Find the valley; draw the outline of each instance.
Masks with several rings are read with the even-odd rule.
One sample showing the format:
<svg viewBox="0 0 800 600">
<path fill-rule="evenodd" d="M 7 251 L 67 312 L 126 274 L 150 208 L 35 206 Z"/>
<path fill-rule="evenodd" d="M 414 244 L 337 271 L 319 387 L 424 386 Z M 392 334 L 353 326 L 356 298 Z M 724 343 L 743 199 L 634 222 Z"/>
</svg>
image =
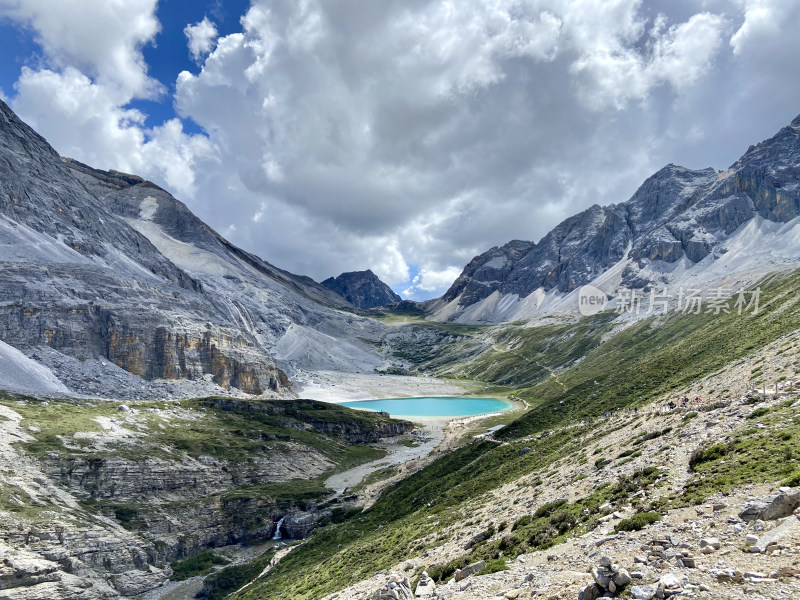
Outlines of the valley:
<svg viewBox="0 0 800 600">
<path fill-rule="evenodd" d="M 616 597 L 789 598 L 800 589 L 800 457 L 796 445 L 800 430 L 800 118 L 748 151 L 728 171 L 691 170 L 669 165 L 654 175 L 626 203 L 589 209 L 561 224 L 537 243 L 514 241 L 473 258 L 444 297 L 420 303 L 402 301 L 369 270 L 322 282 L 284 271 L 231 244 L 166 191 L 136 175 L 100 170 L 61 156 L 0 101 L 0 429 L 0 597 L 12 600 L 181 600 L 185 598 L 375 600 L 502 598 L 509 600 Z M 420 417 L 357 410 L 359 401 L 439 397 L 499 400 L 476 415 Z M 725 289 L 731 294 L 695 311 L 680 303 L 685 288 Z M 586 284 L 607 296 L 601 311 L 582 316 L 577 300 Z M 664 311 L 625 309 L 633 289 L 652 304 L 659 295 Z M 735 293 L 759 299 L 757 308 L 735 310 Z M 657 292 L 680 285 L 681 296 Z"/>
</svg>

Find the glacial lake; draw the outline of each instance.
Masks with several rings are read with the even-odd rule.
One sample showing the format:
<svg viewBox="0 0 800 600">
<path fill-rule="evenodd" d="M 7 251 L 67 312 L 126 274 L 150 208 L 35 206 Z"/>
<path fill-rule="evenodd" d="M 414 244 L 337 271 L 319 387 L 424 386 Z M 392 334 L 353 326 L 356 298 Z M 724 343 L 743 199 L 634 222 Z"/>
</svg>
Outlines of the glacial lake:
<svg viewBox="0 0 800 600">
<path fill-rule="evenodd" d="M 399 398 L 343 402 L 338 404 L 352 408 L 387 412 L 393 417 L 456 417 L 476 415 L 504 411 L 513 407 L 511 402 L 494 398 L 427 397 L 417 397 L 415 398 Z"/>
</svg>

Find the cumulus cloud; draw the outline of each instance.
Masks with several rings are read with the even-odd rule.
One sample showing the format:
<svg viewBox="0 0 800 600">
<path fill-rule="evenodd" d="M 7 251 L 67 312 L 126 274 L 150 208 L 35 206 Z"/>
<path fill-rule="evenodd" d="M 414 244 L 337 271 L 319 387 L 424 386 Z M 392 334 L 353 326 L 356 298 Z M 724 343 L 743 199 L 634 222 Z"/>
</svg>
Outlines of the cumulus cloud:
<svg viewBox="0 0 800 600">
<path fill-rule="evenodd" d="M 209 140 L 203 136 L 185 134 L 179 119 L 173 119 L 151 129 L 145 127 L 145 115 L 139 111 L 120 107 L 115 91 L 107 86 L 96 84 L 74 67 L 68 67 L 59 73 L 46 69 L 35 71 L 25 67 L 16 85 L 17 94 L 12 105 L 26 121 L 38 130 L 46 132 L 48 140 L 62 154 L 100 168 L 127 171 L 164 183 L 178 194 L 193 195 L 195 190 L 195 160 L 210 159 L 214 154 Z"/>
<path fill-rule="evenodd" d="M 45 53 L 43 61 L 37 68 L 22 67 L 11 106 L 29 123 L 43 133 L 59 152 L 100 168 L 112 168 L 136 173 L 163 183 L 179 194 L 191 196 L 195 191 L 195 163 L 213 156 L 212 145 L 205 136 L 185 135 L 179 119 L 173 119 L 151 129 L 145 126 L 146 114 L 126 106 L 135 98 L 156 99 L 164 90 L 161 83 L 149 77 L 141 49 L 144 44 L 152 43 L 161 26 L 155 16 L 156 0 L 129 0 L 111 3 L 104 0 L 67 0 L 55 4 L 44 0 L 27 0 L 20 2 L 1 0 L 0 15 L 19 21 L 31 28 Z"/>
<path fill-rule="evenodd" d="M 742 4 L 744 9 L 744 19 L 740 27 L 730 39 L 730 44 L 735 54 L 742 55 L 748 51 L 749 47 L 761 44 L 774 36 L 780 36 L 782 32 L 781 25 L 789 13 L 798 11 L 795 3 L 781 0 L 743 0 Z"/>
<path fill-rule="evenodd" d="M 617 8 L 625 8 L 616 27 L 605 29 L 606 22 L 597 9 L 589 11 L 580 3 L 571 3 L 574 42 L 579 55 L 570 68 L 581 80 L 581 96 L 585 104 L 593 110 L 600 110 L 608 106 L 621 110 L 631 101 L 643 101 L 659 85 L 668 83 L 678 91 L 694 84 L 710 68 L 712 60 L 722 42 L 724 17 L 706 12 L 695 14 L 685 22 L 669 26 L 663 13 L 657 16 L 651 28 L 646 30 L 646 21 L 636 17 L 636 12 L 631 10 L 639 2 L 619 2 Z"/>
<path fill-rule="evenodd" d="M 624 145 L 589 157 L 581 156 L 573 136 L 601 140 L 623 129 L 585 111 L 620 110 L 631 100 L 643 100 L 658 86 L 671 85 L 673 94 L 692 85 L 705 73 L 720 43 L 721 17 L 702 12 L 681 23 L 668 23 L 665 16 L 647 33 L 636 2 L 524 2 L 471 3 L 456 7 L 450 3 L 392 4 L 370 9 L 354 19 L 347 3 L 255 2 L 242 20 L 242 32 L 220 38 L 198 74 L 180 73 L 175 100 L 180 113 L 200 123 L 223 150 L 221 158 L 258 200 L 259 220 L 250 219 L 244 228 L 259 227 L 264 215 L 293 207 L 321 229 L 362 239 L 383 240 L 381 252 L 367 252 L 380 275 L 383 258 L 399 251 L 405 264 L 419 265 L 425 273 L 452 273 L 477 252 L 506 237 L 537 238 L 545 232 L 542 214 L 548 227 L 600 193 L 603 199 L 627 193 L 654 167 L 648 161 L 626 160 Z M 339 248 L 359 247 L 351 265 L 363 257 L 361 244 L 338 244 Z M 274 239 L 270 259 L 293 261 L 278 251 Z M 311 273 L 318 277 L 336 267 L 323 263 Z M 583 173 L 567 169 L 570 160 L 583 162 Z M 605 169 L 602 183 L 595 175 Z M 383 271 L 403 274 L 403 268 Z M 412 289 L 431 291 L 429 285 Z"/>
<path fill-rule="evenodd" d="M 436 293 L 450 286 L 455 279 L 460 275 L 461 269 L 457 267 L 449 267 L 439 271 L 424 268 L 412 279 L 411 286 L 401 293 L 404 298 L 414 298 L 420 295 L 427 295 L 431 293 Z"/>
<path fill-rule="evenodd" d="M 151 42 L 160 29 L 160 24 L 155 15 L 157 0 L 128 0 L 111 2 L 103 0 L 1 0 L 0 15 L 25 24 L 34 31 L 36 39 L 46 54 L 49 65 L 57 69 L 74 67 L 97 79 L 99 83 L 117 88 L 121 95 L 148 97 L 157 97 L 163 90 L 163 86 L 147 75 L 147 66 L 141 52 L 141 46 Z"/>
<path fill-rule="evenodd" d="M 215 24 L 206 17 L 198 23 L 187 25 L 184 29 L 184 33 L 187 39 L 188 48 L 193 59 L 197 61 L 211 52 L 218 37 L 218 32 Z"/>
<path fill-rule="evenodd" d="M 698 13 L 690 4 L 644 0 L 532 0 L 387 2 L 255 0 L 241 19 L 241 31 L 220 37 L 208 18 L 185 28 L 189 50 L 201 69 L 176 75 L 174 104 L 180 116 L 200 124 L 208 136 L 186 135 L 177 119 L 149 129 L 141 113 L 128 107 L 131 98 L 157 94 L 158 84 L 150 81 L 140 51 L 158 32 L 154 0 L 129 0 L 119 12 L 136 24 L 129 33 L 118 29 L 119 16 L 100 6 L 89 27 L 117 32 L 80 44 L 56 26 L 62 2 L 45 15 L 45 0 L 13 3 L 0 0 L 0 11 L 35 29 L 48 58 L 47 64 L 22 72 L 13 106 L 44 133 L 60 151 L 99 166 L 136 171 L 184 195 L 198 215 L 237 243 L 282 267 L 320 279 L 348 270 L 369 268 L 413 299 L 441 293 L 473 255 L 514 238 L 537 240 L 562 219 L 590 205 L 624 201 L 648 175 L 668 162 L 725 168 L 751 143 L 769 135 L 796 115 L 800 86 L 797 4 L 771 0 L 712 0 Z"/>
</svg>

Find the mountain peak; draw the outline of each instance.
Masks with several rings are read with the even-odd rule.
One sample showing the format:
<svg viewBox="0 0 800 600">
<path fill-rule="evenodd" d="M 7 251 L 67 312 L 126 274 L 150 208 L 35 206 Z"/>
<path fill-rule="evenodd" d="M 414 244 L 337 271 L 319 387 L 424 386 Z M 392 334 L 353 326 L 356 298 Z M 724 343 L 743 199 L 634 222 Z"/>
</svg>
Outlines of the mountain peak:
<svg viewBox="0 0 800 600">
<path fill-rule="evenodd" d="M 380 364 L 380 358 L 355 339 L 341 311 L 353 310 L 339 295 L 308 278 L 286 272 L 229 243 L 169 193 L 141 177 L 116 171 L 103 171 L 58 155 L 50 145 L 0 100 L 0 211 L 5 226 L 0 227 L 0 284 L 4 300 L 1 310 L 3 353 L 15 364 L 27 365 L 41 375 L 21 383 L 0 368 L 0 385 L 27 386 L 20 391 L 54 390 L 119 400 L 207 395 L 286 397 L 293 395 L 289 377 L 276 365 L 276 358 L 345 370 Z M 358 331 L 359 341 L 381 327 L 370 323 Z"/>
<path fill-rule="evenodd" d="M 322 285 L 340 295 L 353 305 L 362 309 L 368 309 L 398 302 L 402 300 L 391 288 L 377 277 L 371 270 L 347 272 L 335 277 L 329 278 L 322 282 Z"/>
<path fill-rule="evenodd" d="M 670 163 L 647 178 L 628 201 L 601 207 L 596 204 L 564 220 L 538 242 L 529 246 L 516 242 L 493 248 L 472 260 L 441 299 L 431 305 L 435 318 L 481 321 L 517 318 L 527 310 L 523 300 L 534 292 L 567 294 L 618 267 L 613 277 L 626 286 L 639 288 L 668 281 L 671 272 L 690 271 L 697 276 L 727 250 L 727 240 L 738 230 L 757 216 L 772 223 L 788 223 L 800 215 L 800 186 L 797 181 L 800 170 L 800 120 L 799 116 L 769 139 L 750 147 L 728 172 L 720 173 L 711 168 L 697 170 Z M 710 255 L 713 259 L 695 267 Z M 520 312 L 513 312 L 517 303 L 521 304 Z M 746 259 L 740 265 L 750 264 Z"/>
</svg>

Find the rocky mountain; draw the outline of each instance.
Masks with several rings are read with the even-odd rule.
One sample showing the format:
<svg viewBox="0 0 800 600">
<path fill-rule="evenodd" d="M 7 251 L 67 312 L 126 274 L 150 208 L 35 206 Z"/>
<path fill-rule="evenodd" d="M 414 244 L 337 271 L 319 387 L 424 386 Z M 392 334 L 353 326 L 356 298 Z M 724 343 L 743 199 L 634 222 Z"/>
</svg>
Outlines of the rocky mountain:
<svg viewBox="0 0 800 600">
<path fill-rule="evenodd" d="M 380 324 L 353 314 L 351 306 L 336 294 L 308 278 L 287 273 L 230 244 L 191 213 L 187 207 L 161 188 L 137 176 L 97 170 L 72 160 L 60 158 L 44 139 L 16 117 L 6 104 L 0 102 L 0 337 L 18 365 L 42 367 L 41 376 L 16 389 L 37 393 L 68 393 L 127 398 L 215 394 L 290 396 L 293 391 L 284 370 L 298 364 L 350 370 L 380 363 L 378 356 L 361 340 L 380 334 Z"/>
<path fill-rule="evenodd" d="M 402 301 L 401 297 L 394 292 L 391 288 L 377 277 L 370 269 L 363 271 L 347 272 L 335 277 L 328 278 L 322 282 L 322 286 L 335 292 L 356 307 L 364 310 Z"/>
<path fill-rule="evenodd" d="M 564 307 L 562 300 L 581 286 L 592 282 L 611 295 L 619 287 L 640 289 L 689 281 L 707 284 L 729 283 L 732 274 L 745 281 L 794 261 L 799 249 L 795 220 L 800 214 L 800 116 L 773 137 L 751 148 L 726 171 L 718 172 L 713 169 L 693 170 L 670 164 L 648 178 L 628 201 L 603 207 L 595 205 L 559 224 L 537 243 L 516 240 L 474 258 L 442 298 L 431 306 L 432 315 L 439 320 L 502 321 L 548 313 Z"/>
</svg>

